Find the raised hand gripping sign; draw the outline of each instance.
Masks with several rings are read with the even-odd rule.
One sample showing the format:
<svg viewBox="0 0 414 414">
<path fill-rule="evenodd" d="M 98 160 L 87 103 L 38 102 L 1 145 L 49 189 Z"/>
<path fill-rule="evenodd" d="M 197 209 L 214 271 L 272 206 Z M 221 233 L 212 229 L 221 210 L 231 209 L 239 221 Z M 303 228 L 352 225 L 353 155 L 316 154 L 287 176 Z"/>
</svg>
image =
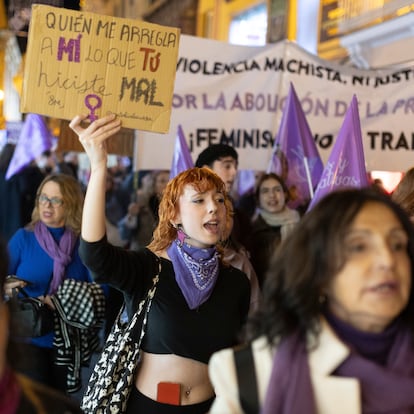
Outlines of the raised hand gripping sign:
<svg viewBox="0 0 414 414">
<path fill-rule="evenodd" d="M 180 29 L 151 24 L 136 20 L 101 15 L 36 4 L 32 6 L 32 16 L 30 25 L 21 104 L 21 112 L 32 112 L 56 118 L 71 120 L 74 115 L 81 112 L 88 113 L 91 122 L 108 112 L 116 113 L 122 120 L 123 127 L 162 133 L 168 132 L 169 128 L 180 33 Z"/>
</svg>

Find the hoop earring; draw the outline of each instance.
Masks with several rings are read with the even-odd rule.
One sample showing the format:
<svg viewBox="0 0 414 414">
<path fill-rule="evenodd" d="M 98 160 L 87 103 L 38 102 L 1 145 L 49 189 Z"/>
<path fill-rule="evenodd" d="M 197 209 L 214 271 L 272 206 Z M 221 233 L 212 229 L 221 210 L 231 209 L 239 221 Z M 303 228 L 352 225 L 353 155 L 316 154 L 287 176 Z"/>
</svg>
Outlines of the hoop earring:
<svg viewBox="0 0 414 414">
<path fill-rule="evenodd" d="M 186 238 L 190 238 L 189 237 L 184 231 L 181 224 L 178 224 L 177 227 L 177 238 L 179 241 L 180 246 L 182 246 Z"/>
</svg>

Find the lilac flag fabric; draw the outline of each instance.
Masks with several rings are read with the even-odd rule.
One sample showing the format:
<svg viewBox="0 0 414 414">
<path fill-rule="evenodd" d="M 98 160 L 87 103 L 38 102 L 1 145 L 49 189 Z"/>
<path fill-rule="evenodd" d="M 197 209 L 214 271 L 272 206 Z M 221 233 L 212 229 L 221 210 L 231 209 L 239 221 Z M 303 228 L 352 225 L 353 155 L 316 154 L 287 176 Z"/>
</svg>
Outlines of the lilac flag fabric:
<svg viewBox="0 0 414 414">
<path fill-rule="evenodd" d="M 194 167 L 194 163 L 192 159 L 190 151 L 183 132 L 181 125 L 178 125 L 173 158 L 172 164 L 170 172 L 170 179 L 174 178 L 178 174 L 187 169 Z"/>
<path fill-rule="evenodd" d="M 361 129 L 358 108 L 358 102 L 356 96 L 354 95 L 347 111 L 342 125 L 326 165 L 319 183 L 315 191 L 315 194 L 308 208 L 309 212 L 319 200 L 332 191 L 352 187 L 361 188 L 369 185 L 368 176 L 366 171 Z"/>
<path fill-rule="evenodd" d="M 273 152 L 267 171 L 268 173 L 273 172 L 281 176 L 290 190 L 291 198 L 289 205 L 292 209 L 302 205 L 307 204 L 312 197 L 313 189 L 317 186 L 323 170 L 323 164 L 318 151 L 312 134 L 299 100 L 292 83 L 290 87 L 284 108 L 280 125 L 275 141 Z"/>
<path fill-rule="evenodd" d="M 43 117 L 37 114 L 28 114 L 26 118 L 19 137 L 14 153 L 7 170 L 6 175 L 6 180 L 19 172 L 33 160 L 47 150 L 51 149 L 53 145 L 53 136 L 47 126 Z"/>
<path fill-rule="evenodd" d="M 254 189 L 255 185 L 255 171 L 253 170 L 239 170 L 238 173 L 237 183 L 237 187 L 238 195 L 241 196 L 245 194 Z"/>
</svg>

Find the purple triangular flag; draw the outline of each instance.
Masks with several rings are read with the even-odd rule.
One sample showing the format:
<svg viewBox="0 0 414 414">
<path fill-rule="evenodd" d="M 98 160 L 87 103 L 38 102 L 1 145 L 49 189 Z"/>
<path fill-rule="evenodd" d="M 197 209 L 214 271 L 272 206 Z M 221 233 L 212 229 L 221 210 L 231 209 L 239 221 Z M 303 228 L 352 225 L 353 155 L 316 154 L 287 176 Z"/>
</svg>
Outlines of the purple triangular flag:
<svg viewBox="0 0 414 414">
<path fill-rule="evenodd" d="M 274 145 L 272 156 L 266 172 L 274 172 L 282 177 L 290 191 L 291 198 L 289 205 L 292 209 L 302 205 L 307 204 L 313 195 L 313 189 L 317 186 L 323 170 L 323 164 L 318 151 L 308 123 L 292 83 L 291 82 L 289 91 L 284 108 L 281 121 Z"/>
<path fill-rule="evenodd" d="M 181 125 L 178 125 L 173 158 L 172 164 L 170 172 L 170 179 L 174 178 L 178 174 L 187 169 L 194 167 L 194 163 L 192 159 L 190 151 L 183 132 Z"/>
<path fill-rule="evenodd" d="M 254 189 L 256 180 L 255 175 L 255 171 L 253 170 L 239 170 L 238 172 L 237 183 L 237 191 L 239 196 L 241 196 L 245 194 Z"/>
<path fill-rule="evenodd" d="M 359 114 L 358 109 L 358 102 L 355 94 L 347 111 L 342 125 L 326 165 L 319 183 L 315 191 L 315 194 L 308 208 L 309 212 L 317 202 L 327 194 L 336 190 L 353 187 L 360 188 L 365 187 L 369 185 L 368 176 L 366 171 Z"/>
<path fill-rule="evenodd" d="M 37 114 L 28 114 L 23 125 L 14 153 L 7 170 L 5 179 L 8 179 L 19 172 L 33 160 L 47 150 L 51 149 L 53 145 L 53 136 L 47 126 L 43 117 Z"/>
</svg>

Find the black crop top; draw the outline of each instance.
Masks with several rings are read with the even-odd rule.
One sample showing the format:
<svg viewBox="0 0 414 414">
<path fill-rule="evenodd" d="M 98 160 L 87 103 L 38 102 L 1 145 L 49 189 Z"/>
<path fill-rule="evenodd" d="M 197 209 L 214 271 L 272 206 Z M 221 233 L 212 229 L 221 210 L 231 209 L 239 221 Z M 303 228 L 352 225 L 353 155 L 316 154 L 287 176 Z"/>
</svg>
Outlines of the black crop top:
<svg viewBox="0 0 414 414">
<path fill-rule="evenodd" d="M 156 354 L 173 354 L 207 363 L 213 352 L 237 344 L 237 336 L 248 315 L 250 297 L 250 282 L 244 273 L 230 266 L 221 265 L 218 279 L 210 298 L 197 309 L 190 310 L 176 281 L 171 261 L 161 258 L 162 269 L 148 319 L 147 327 L 142 346 L 144 351 Z M 104 240 L 92 243 L 81 240 L 79 253 L 86 266 L 90 269 L 94 280 L 100 283 L 107 283 L 121 290 L 124 294 L 129 316 L 136 310 L 139 302 L 146 293 L 152 282 L 152 278 L 158 270 L 158 259 L 152 252 L 145 248 L 135 251 L 129 251 L 112 246 Z"/>
</svg>

